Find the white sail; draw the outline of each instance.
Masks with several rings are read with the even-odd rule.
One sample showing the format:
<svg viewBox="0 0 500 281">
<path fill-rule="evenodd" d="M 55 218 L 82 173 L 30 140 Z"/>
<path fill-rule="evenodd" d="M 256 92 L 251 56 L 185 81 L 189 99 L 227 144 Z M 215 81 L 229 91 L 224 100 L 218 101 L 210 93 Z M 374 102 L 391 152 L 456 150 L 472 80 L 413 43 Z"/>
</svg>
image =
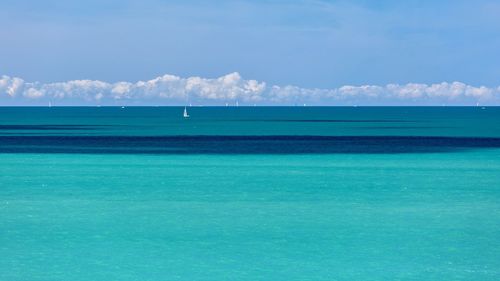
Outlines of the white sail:
<svg viewBox="0 0 500 281">
<path fill-rule="evenodd" d="M 187 113 L 187 109 L 185 106 L 184 110 L 183 115 L 184 118 L 188 118 L 189 116 L 188 111 Z"/>
</svg>

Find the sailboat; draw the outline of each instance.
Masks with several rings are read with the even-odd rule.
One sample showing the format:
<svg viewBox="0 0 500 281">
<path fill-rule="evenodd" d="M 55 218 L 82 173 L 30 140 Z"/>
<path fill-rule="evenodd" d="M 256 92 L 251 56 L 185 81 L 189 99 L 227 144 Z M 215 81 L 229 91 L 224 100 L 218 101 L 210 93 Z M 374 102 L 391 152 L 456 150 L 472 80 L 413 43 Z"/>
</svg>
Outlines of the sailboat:
<svg viewBox="0 0 500 281">
<path fill-rule="evenodd" d="M 185 118 L 189 118 L 189 115 L 187 111 L 187 110 L 186 106 L 184 109 L 183 116 Z"/>
</svg>

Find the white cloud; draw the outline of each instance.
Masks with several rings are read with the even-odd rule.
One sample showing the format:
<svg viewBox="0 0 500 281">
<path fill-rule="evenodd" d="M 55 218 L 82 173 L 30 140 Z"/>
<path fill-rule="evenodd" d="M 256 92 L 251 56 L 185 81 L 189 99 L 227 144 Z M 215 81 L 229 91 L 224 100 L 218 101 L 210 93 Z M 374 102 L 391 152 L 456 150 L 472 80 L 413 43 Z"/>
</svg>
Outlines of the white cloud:
<svg viewBox="0 0 500 281">
<path fill-rule="evenodd" d="M 12 78 L 4 75 L 0 80 L 0 91 L 4 92 L 11 97 L 13 97 L 17 95 L 17 94 L 23 86 L 25 81 L 21 79 L 16 77 Z"/>
<path fill-rule="evenodd" d="M 404 85 L 396 84 L 389 84 L 385 86 L 373 86 L 369 85 L 363 86 L 344 86 L 339 89 L 338 93 L 352 97 L 356 97 L 374 101 L 379 104 L 389 103 L 406 104 L 423 104 L 436 105 L 440 104 L 463 105 L 469 105 L 475 102 L 484 102 L 488 104 L 500 104 L 500 92 L 499 88 L 488 88 L 483 86 L 477 87 L 472 86 L 459 82 L 443 82 L 441 83 L 428 85 L 428 84 L 409 83 Z"/>
<path fill-rule="evenodd" d="M 41 90 L 35 89 L 37 88 L 31 88 L 31 87 L 29 88 L 23 92 L 23 95 L 28 98 L 33 99 L 35 99 L 40 98 L 44 96 L 44 92 Z"/>
<path fill-rule="evenodd" d="M 397 104 L 406 105 L 439 105 L 443 104 L 458 105 L 470 105 L 478 102 L 482 104 L 500 105 L 500 87 L 490 88 L 483 86 L 476 87 L 459 82 L 430 84 L 409 83 L 404 85 L 396 84 L 389 84 L 385 86 L 371 85 L 354 86 L 348 85 L 331 89 L 303 88 L 291 85 L 280 86 L 274 85 L 269 87 L 263 82 L 243 79 L 239 73 L 235 72 L 213 79 L 198 77 L 192 77 L 184 78 L 172 75 L 165 75 L 147 81 L 110 83 L 96 80 L 76 80 L 52 83 L 26 82 L 20 78 L 5 76 L 0 77 L 0 104 L 42 104 L 48 101 L 56 101 L 60 104 L 182 104 L 188 103 L 221 105 L 225 103 L 238 101 L 243 104 L 280 104 L 287 105 L 304 103 L 318 105 L 348 105 L 352 104 L 367 105 L 393 105 Z"/>
</svg>

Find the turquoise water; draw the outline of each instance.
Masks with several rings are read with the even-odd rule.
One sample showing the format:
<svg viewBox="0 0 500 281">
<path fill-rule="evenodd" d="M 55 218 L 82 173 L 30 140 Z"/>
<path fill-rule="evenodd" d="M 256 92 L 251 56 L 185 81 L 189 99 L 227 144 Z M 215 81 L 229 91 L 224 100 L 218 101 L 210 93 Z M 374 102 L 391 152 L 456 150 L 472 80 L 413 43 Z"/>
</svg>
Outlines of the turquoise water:
<svg viewBox="0 0 500 281">
<path fill-rule="evenodd" d="M 500 274 L 500 108 L 293 108 L 189 108 L 191 118 L 183 121 L 181 108 L 0 108 L 0 280 L 499 280 Z"/>
</svg>

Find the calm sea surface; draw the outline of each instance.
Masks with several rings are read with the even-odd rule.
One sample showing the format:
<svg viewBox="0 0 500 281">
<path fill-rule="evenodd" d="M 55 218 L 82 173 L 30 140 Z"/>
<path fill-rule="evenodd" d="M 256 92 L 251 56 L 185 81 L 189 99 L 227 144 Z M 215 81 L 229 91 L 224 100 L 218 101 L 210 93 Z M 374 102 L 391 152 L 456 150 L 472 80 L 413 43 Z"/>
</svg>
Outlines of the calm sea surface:
<svg viewBox="0 0 500 281">
<path fill-rule="evenodd" d="M 236 107 L 189 107 L 190 119 L 183 119 L 181 107 L 62 107 L 42 108 L 0 107 L 0 281 L 53 280 L 380 280 L 500 280 L 500 107 Z"/>
</svg>

